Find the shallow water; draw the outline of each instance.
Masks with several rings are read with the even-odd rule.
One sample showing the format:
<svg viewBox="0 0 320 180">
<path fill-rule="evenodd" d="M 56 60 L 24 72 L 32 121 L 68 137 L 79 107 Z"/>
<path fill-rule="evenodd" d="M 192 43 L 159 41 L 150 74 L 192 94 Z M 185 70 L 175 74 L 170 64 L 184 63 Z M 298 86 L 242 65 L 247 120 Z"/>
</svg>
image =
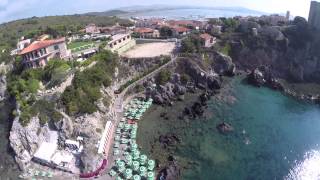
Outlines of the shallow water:
<svg viewBox="0 0 320 180">
<path fill-rule="evenodd" d="M 152 158 L 165 159 L 170 152 L 175 155 L 184 168 L 183 173 L 183 179 L 222 179 L 226 180 L 241 179 L 267 180 L 272 179 L 303 179 L 310 180 L 320 178 L 320 110 L 319 106 L 303 103 L 266 88 L 257 88 L 243 84 L 238 78 L 232 81 L 232 88 L 209 102 L 208 114 L 204 117 L 188 122 L 177 120 L 177 115 L 182 111 L 177 109 L 154 106 L 139 123 L 138 142 L 147 154 L 151 154 Z M 178 134 L 182 140 L 181 145 L 170 150 L 161 149 L 157 143 L 152 143 L 158 139 L 160 133 L 173 132 Z M 230 123 L 235 128 L 234 132 L 227 135 L 220 134 L 215 128 L 218 123 L 223 121 Z M 160 119 L 159 114 L 162 110 L 172 114 L 169 120 Z M 151 152 L 151 143 L 155 152 Z"/>
<path fill-rule="evenodd" d="M 9 151 L 8 141 L 9 125 L 9 118 L 10 110 L 7 103 L 3 102 L 4 103 L 0 103 L 0 137 L 1 141 L 0 146 L 0 180 L 14 180 L 18 179 L 18 177 L 19 173 L 18 168 L 14 161 L 14 159 L 12 155 Z"/>
</svg>

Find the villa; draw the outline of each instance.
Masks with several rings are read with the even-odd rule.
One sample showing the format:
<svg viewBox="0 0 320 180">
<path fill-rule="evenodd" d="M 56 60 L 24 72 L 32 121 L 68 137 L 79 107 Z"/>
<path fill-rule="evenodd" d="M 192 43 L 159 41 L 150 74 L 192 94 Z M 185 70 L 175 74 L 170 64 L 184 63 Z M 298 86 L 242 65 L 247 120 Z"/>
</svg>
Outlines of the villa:
<svg viewBox="0 0 320 180">
<path fill-rule="evenodd" d="M 46 65 L 50 59 L 55 58 L 66 59 L 70 56 L 70 52 L 67 49 L 66 42 L 65 38 L 61 38 L 59 39 L 53 39 L 49 40 L 35 41 L 25 48 L 18 54 L 22 56 L 22 58 L 24 63 L 26 67 L 31 68 L 35 68 L 42 67 L 46 66 Z"/>
<path fill-rule="evenodd" d="M 160 36 L 160 35 L 159 31 L 154 29 L 148 28 L 138 28 L 134 29 L 134 32 L 141 38 L 159 38 Z"/>
<path fill-rule="evenodd" d="M 203 46 L 209 48 L 213 46 L 216 42 L 216 38 L 206 33 L 203 34 L 202 35 L 201 33 L 200 38 L 204 41 Z"/>
<path fill-rule="evenodd" d="M 182 36 L 187 35 L 190 31 L 191 30 L 185 27 L 173 27 L 171 28 L 173 32 L 174 37 L 175 36 Z"/>
</svg>

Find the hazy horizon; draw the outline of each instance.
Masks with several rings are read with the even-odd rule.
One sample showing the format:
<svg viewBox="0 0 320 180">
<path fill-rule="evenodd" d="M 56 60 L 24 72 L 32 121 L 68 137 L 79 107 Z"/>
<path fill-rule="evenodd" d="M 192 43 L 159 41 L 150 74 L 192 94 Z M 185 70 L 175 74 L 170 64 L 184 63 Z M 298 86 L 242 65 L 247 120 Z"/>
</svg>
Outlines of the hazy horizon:
<svg viewBox="0 0 320 180">
<path fill-rule="evenodd" d="M 285 13 L 288 9 L 293 16 L 302 16 L 307 18 L 310 4 L 310 0 L 294 0 L 290 1 L 280 0 L 258 0 L 254 3 L 247 0 L 231 0 L 227 1 L 221 0 L 216 0 L 212 1 L 208 0 L 198 0 L 196 3 L 191 0 L 177 0 L 173 1 L 167 0 L 154 0 L 151 2 L 147 0 L 138 0 L 133 2 L 128 0 L 120 0 L 116 1 L 104 0 L 92 0 L 88 1 L 80 0 L 76 1 L 72 0 L 65 0 L 62 2 L 57 3 L 57 1 L 51 0 L 0 0 L 0 23 L 36 16 L 39 17 L 45 16 L 78 14 L 90 12 L 100 12 L 115 9 L 120 9 L 124 7 L 139 6 L 148 6 L 158 4 L 172 6 L 191 6 L 214 7 L 240 7 L 268 13 Z"/>
</svg>

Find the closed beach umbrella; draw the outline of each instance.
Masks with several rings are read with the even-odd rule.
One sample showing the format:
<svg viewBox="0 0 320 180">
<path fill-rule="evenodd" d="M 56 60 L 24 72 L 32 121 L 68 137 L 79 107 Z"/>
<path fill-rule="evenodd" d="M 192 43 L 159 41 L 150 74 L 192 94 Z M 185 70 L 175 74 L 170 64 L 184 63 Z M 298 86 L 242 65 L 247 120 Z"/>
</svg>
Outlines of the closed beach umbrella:
<svg viewBox="0 0 320 180">
<path fill-rule="evenodd" d="M 133 161 L 132 166 L 133 166 L 133 170 L 137 171 L 138 170 L 139 170 L 140 163 L 137 161 Z"/>
<path fill-rule="evenodd" d="M 133 180 L 141 180 L 141 177 L 138 175 L 134 175 L 133 178 Z"/>
<path fill-rule="evenodd" d="M 126 169 L 124 173 L 124 175 L 126 179 L 130 179 L 132 176 L 132 169 Z"/>
<path fill-rule="evenodd" d="M 145 155 L 141 155 L 140 158 L 140 164 L 144 165 L 145 164 L 147 160 L 147 156 Z"/>
<path fill-rule="evenodd" d="M 146 167 L 142 166 L 140 166 L 139 171 L 141 176 L 146 176 L 147 172 L 147 171 Z"/>
<path fill-rule="evenodd" d="M 147 175 L 147 180 L 154 180 L 154 175 L 155 177 L 154 172 L 148 172 Z"/>
<path fill-rule="evenodd" d="M 148 160 L 148 164 L 147 162 L 148 166 L 148 170 L 152 171 L 154 169 L 155 165 L 155 161 L 153 160 Z"/>
</svg>

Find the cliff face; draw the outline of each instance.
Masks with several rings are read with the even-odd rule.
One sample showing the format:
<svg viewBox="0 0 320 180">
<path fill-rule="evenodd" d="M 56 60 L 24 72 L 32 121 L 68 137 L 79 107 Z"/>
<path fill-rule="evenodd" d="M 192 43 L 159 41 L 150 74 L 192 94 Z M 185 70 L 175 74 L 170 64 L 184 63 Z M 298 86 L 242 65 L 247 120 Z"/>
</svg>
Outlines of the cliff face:
<svg viewBox="0 0 320 180">
<path fill-rule="evenodd" d="M 10 140 L 10 145 L 12 148 L 15 154 L 15 159 L 21 170 L 25 170 L 28 167 L 33 155 L 36 151 L 41 143 L 45 141 L 48 141 L 50 137 L 49 133 L 49 129 L 48 126 L 41 127 L 39 122 L 39 118 L 35 117 L 31 119 L 30 123 L 25 127 L 22 126 L 19 122 L 19 117 L 16 117 L 13 122 L 12 128 L 11 128 L 9 140 Z"/>
<path fill-rule="evenodd" d="M 0 75 L 0 101 L 3 101 L 5 97 L 6 90 L 7 84 L 6 79 L 6 75 Z"/>
<path fill-rule="evenodd" d="M 275 76 L 297 82 L 320 82 L 320 54 L 317 49 L 317 48 L 320 43 L 320 39 L 317 34 L 317 33 L 308 28 L 307 22 L 298 18 L 293 24 L 285 27 L 275 27 L 267 26 L 258 28 L 258 35 L 255 36 L 243 30 L 243 33 L 241 37 L 234 38 L 232 42 L 230 42 L 232 46 L 232 57 L 237 66 L 244 69 L 252 70 L 257 67 L 266 66 L 270 68 Z"/>
</svg>

